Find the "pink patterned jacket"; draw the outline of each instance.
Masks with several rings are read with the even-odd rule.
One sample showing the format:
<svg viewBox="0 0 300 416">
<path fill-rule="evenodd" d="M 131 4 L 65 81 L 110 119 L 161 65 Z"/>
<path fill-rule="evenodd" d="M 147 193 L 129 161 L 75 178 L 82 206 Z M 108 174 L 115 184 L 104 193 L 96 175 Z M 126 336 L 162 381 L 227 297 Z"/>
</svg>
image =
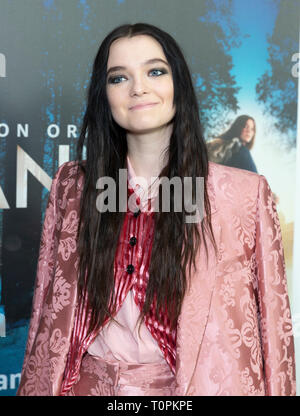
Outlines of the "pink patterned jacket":
<svg viewBox="0 0 300 416">
<path fill-rule="evenodd" d="M 208 238 L 208 259 L 202 246 L 197 256 L 197 270 L 193 270 L 190 287 L 185 296 L 177 328 L 176 363 L 176 395 L 216 396 L 221 395 L 250 395 L 287 396 L 296 395 L 294 343 L 285 269 L 284 257 L 279 220 L 268 183 L 264 176 L 247 171 L 223 166 L 209 162 L 208 192 L 211 203 L 212 225 L 218 249 L 217 258 L 212 244 Z M 78 224 L 80 194 L 83 183 L 83 174 L 79 181 L 79 188 L 75 189 L 76 164 L 72 161 L 63 164 L 58 170 L 52 182 L 42 233 L 31 321 L 18 395 L 55 396 L 63 394 L 64 375 L 69 352 L 72 348 L 72 331 L 78 320 L 77 282 L 78 256 L 75 236 Z M 82 355 L 94 339 L 95 335 L 81 339 L 77 352 L 75 377 L 79 370 Z"/>
</svg>

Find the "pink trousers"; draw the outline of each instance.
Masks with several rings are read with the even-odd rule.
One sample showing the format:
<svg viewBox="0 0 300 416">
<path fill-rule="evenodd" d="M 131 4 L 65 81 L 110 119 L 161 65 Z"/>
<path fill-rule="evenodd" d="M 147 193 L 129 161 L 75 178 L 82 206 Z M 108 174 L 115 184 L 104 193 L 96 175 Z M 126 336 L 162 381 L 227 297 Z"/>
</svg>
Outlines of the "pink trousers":
<svg viewBox="0 0 300 416">
<path fill-rule="evenodd" d="M 167 363 L 149 363 L 145 364 L 127 363 L 119 361 L 106 361 L 101 358 L 93 356 L 87 353 L 83 358 L 80 372 L 80 376 L 67 395 L 72 396 L 175 396 L 175 377 Z"/>
</svg>

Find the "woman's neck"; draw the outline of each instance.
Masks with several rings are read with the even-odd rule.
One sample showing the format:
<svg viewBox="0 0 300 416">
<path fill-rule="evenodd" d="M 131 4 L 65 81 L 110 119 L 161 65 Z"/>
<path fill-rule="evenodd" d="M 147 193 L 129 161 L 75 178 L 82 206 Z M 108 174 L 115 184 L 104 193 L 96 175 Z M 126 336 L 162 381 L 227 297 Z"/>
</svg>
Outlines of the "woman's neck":
<svg viewBox="0 0 300 416">
<path fill-rule="evenodd" d="M 168 158 L 168 149 L 171 133 L 171 126 L 168 126 L 165 130 L 158 135 L 157 132 L 152 132 L 145 134 L 135 134 L 127 133 L 127 141 L 128 153 L 127 155 L 134 170 L 136 175 L 143 177 L 148 181 L 153 177 L 157 177 L 163 168 L 167 164 Z"/>
</svg>

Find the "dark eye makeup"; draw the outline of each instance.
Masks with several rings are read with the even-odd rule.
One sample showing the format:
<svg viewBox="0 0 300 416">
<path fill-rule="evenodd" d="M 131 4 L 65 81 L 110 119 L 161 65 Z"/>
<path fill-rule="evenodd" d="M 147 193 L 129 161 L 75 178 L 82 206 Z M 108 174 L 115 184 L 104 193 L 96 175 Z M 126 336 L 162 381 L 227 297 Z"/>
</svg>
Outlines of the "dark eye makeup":
<svg viewBox="0 0 300 416">
<path fill-rule="evenodd" d="M 120 74 L 121 75 L 118 75 L 110 76 L 107 81 L 108 84 L 119 84 L 118 80 L 122 78 L 126 78 L 125 76 Z M 168 73 L 168 70 L 164 68 L 154 68 L 149 71 L 149 73 L 151 73 L 157 71 L 161 72 L 161 74 L 155 75 L 153 76 L 157 77 L 165 74 Z"/>
</svg>

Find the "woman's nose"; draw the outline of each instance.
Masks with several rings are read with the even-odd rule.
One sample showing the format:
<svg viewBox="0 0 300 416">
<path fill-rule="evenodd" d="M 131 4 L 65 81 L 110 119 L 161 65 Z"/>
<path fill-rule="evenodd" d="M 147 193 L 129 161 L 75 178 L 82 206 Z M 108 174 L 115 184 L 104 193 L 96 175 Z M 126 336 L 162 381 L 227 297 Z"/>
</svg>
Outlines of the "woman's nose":
<svg viewBox="0 0 300 416">
<path fill-rule="evenodd" d="M 131 91 L 131 95 L 141 95 L 148 91 L 148 88 L 144 80 L 140 77 L 137 77 L 132 80 Z"/>
</svg>

